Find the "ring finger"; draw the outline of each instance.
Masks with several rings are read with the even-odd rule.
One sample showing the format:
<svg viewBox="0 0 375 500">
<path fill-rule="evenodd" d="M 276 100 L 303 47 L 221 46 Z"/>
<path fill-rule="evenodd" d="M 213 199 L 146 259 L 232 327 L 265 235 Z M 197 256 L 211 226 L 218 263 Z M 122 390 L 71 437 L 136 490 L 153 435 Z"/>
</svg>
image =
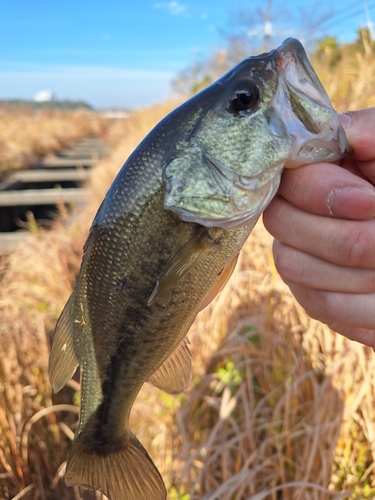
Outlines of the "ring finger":
<svg viewBox="0 0 375 500">
<path fill-rule="evenodd" d="M 353 268 L 337 265 L 279 242 L 275 240 L 273 246 L 273 251 L 275 264 L 278 271 L 284 281 L 292 284 L 318 289 L 338 292 L 367 293 L 375 292 L 375 270 L 371 269 Z"/>
</svg>

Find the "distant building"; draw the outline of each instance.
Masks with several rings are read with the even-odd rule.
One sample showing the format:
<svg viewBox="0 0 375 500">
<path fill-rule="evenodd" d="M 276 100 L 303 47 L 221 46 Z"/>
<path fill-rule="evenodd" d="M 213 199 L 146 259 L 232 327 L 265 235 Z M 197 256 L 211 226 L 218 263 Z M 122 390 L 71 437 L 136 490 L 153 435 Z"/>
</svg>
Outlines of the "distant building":
<svg viewBox="0 0 375 500">
<path fill-rule="evenodd" d="M 34 97 L 34 101 L 37 102 L 49 102 L 54 100 L 54 95 L 52 91 L 50 90 L 40 90 Z"/>
</svg>

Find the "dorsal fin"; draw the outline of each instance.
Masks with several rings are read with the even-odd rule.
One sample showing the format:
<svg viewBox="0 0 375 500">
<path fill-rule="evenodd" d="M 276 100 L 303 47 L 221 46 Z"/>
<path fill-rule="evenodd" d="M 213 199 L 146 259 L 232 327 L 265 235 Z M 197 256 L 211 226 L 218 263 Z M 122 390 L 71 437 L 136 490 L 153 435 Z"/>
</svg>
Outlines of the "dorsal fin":
<svg viewBox="0 0 375 500">
<path fill-rule="evenodd" d="M 189 240 L 170 258 L 159 277 L 152 293 L 148 301 L 149 306 L 153 303 L 156 298 L 172 287 L 196 265 L 212 249 L 215 244 L 214 240 L 210 238 L 206 229 L 202 227 L 196 235 Z"/>
<path fill-rule="evenodd" d="M 186 336 L 166 360 L 148 380 L 148 382 L 170 394 L 177 394 L 186 390 L 190 384 L 192 375 L 191 354 L 188 345 L 190 342 Z"/>
<path fill-rule="evenodd" d="M 72 295 L 67 302 L 59 318 L 54 332 L 53 343 L 49 359 L 48 371 L 51 384 L 55 393 L 64 387 L 73 375 L 76 370 L 79 363 L 76 355 L 74 351 L 73 342 L 71 316 L 71 311 Z"/>
</svg>

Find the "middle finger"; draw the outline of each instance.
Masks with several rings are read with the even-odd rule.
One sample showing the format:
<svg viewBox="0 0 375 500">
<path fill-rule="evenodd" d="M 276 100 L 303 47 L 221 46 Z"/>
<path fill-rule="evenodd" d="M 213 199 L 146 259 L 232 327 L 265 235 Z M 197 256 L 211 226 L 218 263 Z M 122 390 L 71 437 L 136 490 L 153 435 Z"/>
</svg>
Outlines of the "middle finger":
<svg viewBox="0 0 375 500">
<path fill-rule="evenodd" d="M 278 194 L 263 214 L 263 218 L 266 229 L 280 242 L 335 264 L 342 266 L 375 269 L 375 219 L 364 221 L 355 221 L 331 218 L 309 213 L 296 208 Z"/>
</svg>

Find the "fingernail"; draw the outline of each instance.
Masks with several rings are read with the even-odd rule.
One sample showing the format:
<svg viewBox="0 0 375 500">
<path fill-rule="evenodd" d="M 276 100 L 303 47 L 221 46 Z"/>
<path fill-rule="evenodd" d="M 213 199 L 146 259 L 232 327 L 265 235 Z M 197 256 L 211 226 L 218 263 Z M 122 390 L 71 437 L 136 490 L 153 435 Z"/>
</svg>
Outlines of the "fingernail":
<svg viewBox="0 0 375 500">
<path fill-rule="evenodd" d="M 342 113 L 344 114 L 339 114 L 338 117 L 339 122 L 344 129 L 347 128 L 348 128 L 352 125 L 353 121 L 353 118 L 351 114 L 349 113 Z"/>
<path fill-rule="evenodd" d="M 327 200 L 327 206 L 331 215 L 335 215 L 352 219 L 366 219 L 375 215 L 375 191 L 370 188 L 354 186 L 348 186 L 331 191 Z"/>
</svg>

